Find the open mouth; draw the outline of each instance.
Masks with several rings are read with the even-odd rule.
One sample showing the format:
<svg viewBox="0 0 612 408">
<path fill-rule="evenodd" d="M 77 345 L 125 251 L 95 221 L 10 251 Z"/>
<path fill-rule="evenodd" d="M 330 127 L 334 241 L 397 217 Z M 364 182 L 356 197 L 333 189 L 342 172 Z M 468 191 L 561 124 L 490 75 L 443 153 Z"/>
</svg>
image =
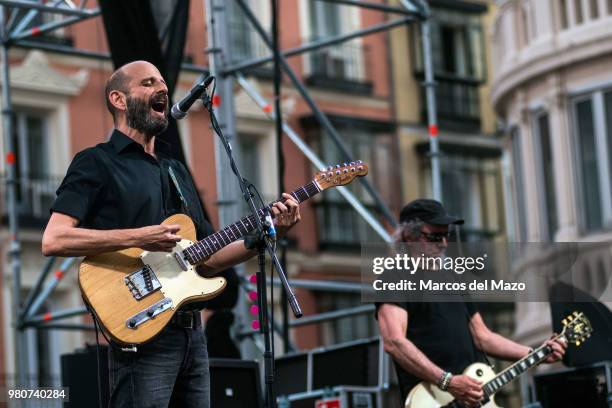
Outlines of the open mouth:
<svg viewBox="0 0 612 408">
<path fill-rule="evenodd" d="M 163 114 L 165 114 L 166 108 L 166 98 L 158 98 L 152 102 L 151 107 L 154 111 Z"/>
</svg>

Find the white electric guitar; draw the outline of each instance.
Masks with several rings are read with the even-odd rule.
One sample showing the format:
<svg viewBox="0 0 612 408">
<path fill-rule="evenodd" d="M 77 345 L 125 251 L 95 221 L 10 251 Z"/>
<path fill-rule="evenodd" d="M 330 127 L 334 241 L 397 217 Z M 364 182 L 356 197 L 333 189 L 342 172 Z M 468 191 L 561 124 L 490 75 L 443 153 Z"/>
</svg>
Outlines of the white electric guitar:
<svg viewBox="0 0 612 408">
<path fill-rule="evenodd" d="M 491 367 L 481 363 L 474 363 L 466 368 L 463 374 L 475 379 L 483 383 L 484 399 L 479 406 L 489 408 L 500 408 L 494 401 L 494 396 L 496 392 L 532 367 L 536 366 L 548 357 L 553 352 L 550 346 L 543 345 L 501 372 L 496 375 Z M 464 405 L 456 401 L 450 393 L 443 391 L 431 383 L 422 382 L 411 390 L 405 403 L 405 408 L 464 408 Z M 593 331 L 589 321 L 583 313 L 575 311 L 563 320 L 563 330 L 555 339 L 563 339 L 578 346 L 588 338 Z"/>
</svg>

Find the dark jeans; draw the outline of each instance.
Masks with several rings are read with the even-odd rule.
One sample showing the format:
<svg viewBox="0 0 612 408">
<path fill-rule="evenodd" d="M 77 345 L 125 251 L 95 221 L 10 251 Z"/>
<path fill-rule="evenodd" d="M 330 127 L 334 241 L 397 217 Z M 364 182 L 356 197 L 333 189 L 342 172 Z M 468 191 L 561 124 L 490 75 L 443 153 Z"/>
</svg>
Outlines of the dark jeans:
<svg viewBox="0 0 612 408">
<path fill-rule="evenodd" d="M 210 404 L 209 365 L 205 339 L 202 329 L 187 329 L 168 326 L 152 341 L 137 347 L 137 352 L 123 351 L 119 345 L 113 344 L 109 347 L 110 407 L 141 408 L 181 407 L 190 408 L 194 407 L 209 408 Z"/>
</svg>

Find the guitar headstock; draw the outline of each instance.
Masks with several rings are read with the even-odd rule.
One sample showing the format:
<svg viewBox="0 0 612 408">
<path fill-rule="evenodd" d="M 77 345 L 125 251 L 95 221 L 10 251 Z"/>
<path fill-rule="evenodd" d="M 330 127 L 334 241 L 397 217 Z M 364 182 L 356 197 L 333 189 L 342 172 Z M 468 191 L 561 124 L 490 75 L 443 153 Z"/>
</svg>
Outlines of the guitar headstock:
<svg viewBox="0 0 612 408">
<path fill-rule="evenodd" d="M 592 327 L 588 319 L 582 312 L 574 311 L 574 312 L 561 321 L 564 327 L 561 334 L 567 339 L 569 343 L 574 343 L 577 347 L 586 340 L 590 336 L 593 331 Z"/>
<path fill-rule="evenodd" d="M 316 174 L 315 179 L 321 190 L 321 191 L 329 188 L 348 184 L 353 181 L 357 177 L 361 177 L 367 175 L 368 171 L 368 165 L 359 160 L 359 161 L 348 163 L 344 163 L 343 165 L 329 166 L 327 169 L 323 169 Z"/>
</svg>

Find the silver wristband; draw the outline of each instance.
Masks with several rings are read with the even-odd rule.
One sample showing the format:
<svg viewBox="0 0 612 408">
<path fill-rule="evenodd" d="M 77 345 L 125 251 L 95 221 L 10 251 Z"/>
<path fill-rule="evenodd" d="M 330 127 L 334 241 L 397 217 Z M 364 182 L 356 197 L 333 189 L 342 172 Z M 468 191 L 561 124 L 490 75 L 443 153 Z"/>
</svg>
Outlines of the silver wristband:
<svg viewBox="0 0 612 408">
<path fill-rule="evenodd" d="M 439 380 L 437 385 L 442 391 L 446 391 L 447 390 L 449 385 L 452 378 L 452 374 L 449 372 L 444 372 Z"/>
</svg>

